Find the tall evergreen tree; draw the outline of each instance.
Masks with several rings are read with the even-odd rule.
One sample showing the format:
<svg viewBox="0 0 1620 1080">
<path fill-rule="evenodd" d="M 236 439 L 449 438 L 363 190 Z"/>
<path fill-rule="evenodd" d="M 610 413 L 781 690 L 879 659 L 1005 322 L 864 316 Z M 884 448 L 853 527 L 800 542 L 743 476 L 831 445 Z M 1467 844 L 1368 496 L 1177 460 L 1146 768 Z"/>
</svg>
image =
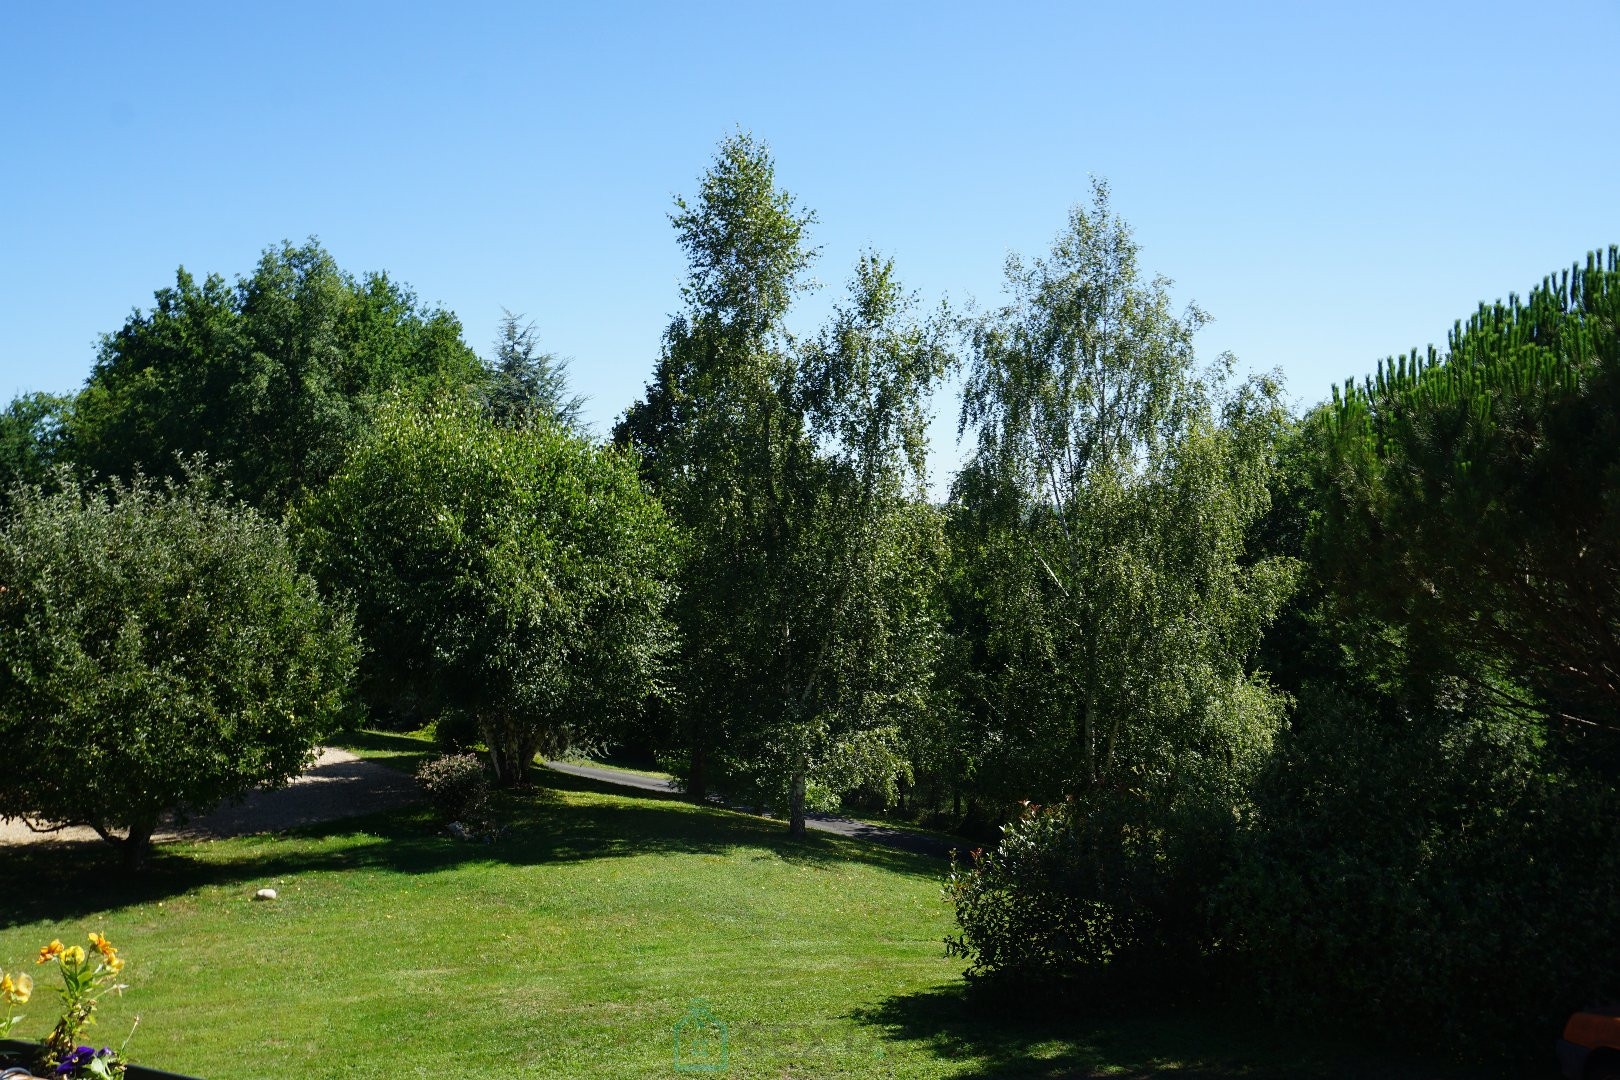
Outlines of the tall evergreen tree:
<svg viewBox="0 0 1620 1080">
<path fill-rule="evenodd" d="M 1527 295 L 1485 306 L 1453 328 L 1446 348 L 1390 359 L 1360 385 L 1349 383 L 1312 419 L 1322 452 L 1314 476 L 1321 524 L 1312 533 L 1313 559 L 1330 579 L 1341 619 L 1371 611 L 1395 628 L 1379 661 L 1398 665 L 1409 679 L 1454 679 L 1520 717 L 1548 724 L 1560 737 L 1613 752 L 1620 727 L 1620 614 L 1613 603 L 1620 579 L 1620 248 L 1612 248 L 1542 282 Z"/>
<path fill-rule="evenodd" d="M 485 403 L 490 413 L 500 423 L 519 427 L 542 420 L 567 428 L 578 428 L 586 398 L 570 393 L 568 375 L 569 361 L 552 353 L 540 351 L 534 325 L 505 310 L 499 327 L 493 358 L 486 367 Z"/>
</svg>

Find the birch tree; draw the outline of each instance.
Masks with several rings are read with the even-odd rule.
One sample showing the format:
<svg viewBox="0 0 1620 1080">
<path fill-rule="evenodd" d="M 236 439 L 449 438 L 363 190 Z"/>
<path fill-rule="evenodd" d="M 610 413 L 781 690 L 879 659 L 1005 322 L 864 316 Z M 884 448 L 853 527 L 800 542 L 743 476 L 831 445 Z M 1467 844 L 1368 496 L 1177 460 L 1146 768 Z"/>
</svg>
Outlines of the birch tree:
<svg viewBox="0 0 1620 1080">
<path fill-rule="evenodd" d="M 1263 629 L 1285 596 L 1291 569 L 1286 560 L 1245 558 L 1244 533 L 1266 507 L 1271 440 L 1284 416 L 1274 381 L 1262 377 L 1232 384 L 1230 358 L 1200 373 L 1192 340 L 1207 318 L 1197 307 L 1173 311 L 1166 278 L 1143 279 L 1130 230 L 1109 208 L 1107 184 L 1095 182 L 1091 207 L 1076 207 L 1047 259 L 1007 261 L 1011 302 L 973 324 L 962 426 L 977 435 L 977 455 L 959 492 L 1000 507 L 1005 519 L 985 547 L 992 664 L 980 689 L 993 705 L 1025 715 L 1024 735 L 1011 739 L 1053 790 L 1088 796 L 1135 776 L 1187 782 L 1203 763 L 1253 761 L 1280 714 L 1275 696 L 1248 668 Z"/>
<path fill-rule="evenodd" d="M 683 643 L 671 749 L 692 795 L 702 798 L 715 783 L 733 795 L 788 808 L 792 831 L 802 833 L 808 803 L 861 784 L 888 785 L 904 771 L 899 728 L 922 704 L 938 636 L 933 623 L 931 578 L 942 562 L 938 516 L 922 501 L 925 400 L 948 360 L 940 320 L 920 317 L 885 259 L 867 255 L 856 268 L 849 299 L 818 338 L 800 343 L 787 331 L 786 315 L 815 253 L 804 242 L 813 217 L 777 186 L 767 150 L 745 135 L 724 142 L 693 203 L 679 202 L 673 219 L 690 264 L 685 312 L 672 322 L 655 380 L 616 433 L 641 451 L 645 469 L 692 539 L 675 614 Z"/>
</svg>

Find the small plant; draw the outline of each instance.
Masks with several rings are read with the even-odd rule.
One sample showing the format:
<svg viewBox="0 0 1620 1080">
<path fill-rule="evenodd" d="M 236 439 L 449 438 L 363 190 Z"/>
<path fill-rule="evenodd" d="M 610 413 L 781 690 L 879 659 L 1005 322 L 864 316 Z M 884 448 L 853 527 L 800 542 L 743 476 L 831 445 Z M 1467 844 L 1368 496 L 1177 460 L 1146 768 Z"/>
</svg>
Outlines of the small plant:
<svg viewBox="0 0 1620 1080">
<path fill-rule="evenodd" d="M 53 1076 L 71 1080 L 93 1077 L 108 1078 L 123 1077 L 126 1066 L 123 1049 L 95 1048 L 81 1044 L 85 1031 L 94 1021 L 93 1013 L 100 999 L 107 993 L 121 994 L 126 987 L 117 980 L 125 963 L 109 940 L 99 933 L 92 932 L 87 936 L 92 948 L 89 953 L 81 946 L 64 946 L 60 940 L 54 940 L 40 949 L 35 964 L 55 963 L 64 983 L 57 991 L 63 1002 L 63 1014 L 43 1044 L 42 1066 Z"/>
<path fill-rule="evenodd" d="M 430 801 L 447 823 L 459 822 L 466 826 L 480 825 L 485 818 L 490 791 L 489 779 L 479 758 L 469 753 L 443 755 L 425 762 L 418 770 L 416 778 L 427 794 Z"/>
</svg>

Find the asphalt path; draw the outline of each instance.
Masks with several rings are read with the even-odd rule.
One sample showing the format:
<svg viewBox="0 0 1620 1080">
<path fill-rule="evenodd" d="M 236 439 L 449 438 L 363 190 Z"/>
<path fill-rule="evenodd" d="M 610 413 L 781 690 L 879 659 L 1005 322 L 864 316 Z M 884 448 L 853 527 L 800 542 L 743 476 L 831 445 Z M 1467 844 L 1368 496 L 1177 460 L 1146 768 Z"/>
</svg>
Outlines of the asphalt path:
<svg viewBox="0 0 1620 1080">
<path fill-rule="evenodd" d="M 945 858 L 954 845 L 940 838 L 912 831 L 865 823 L 818 813 L 806 813 L 807 828 L 916 853 Z M 555 771 L 624 787 L 669 794 L 683 794 L 682 790 L 670 780 L 605 767 L 554 761 L 545 764 Z M 748 813 L 749 808 L 732 804 L 716 799 L 717 804 Z"/>
</svg>

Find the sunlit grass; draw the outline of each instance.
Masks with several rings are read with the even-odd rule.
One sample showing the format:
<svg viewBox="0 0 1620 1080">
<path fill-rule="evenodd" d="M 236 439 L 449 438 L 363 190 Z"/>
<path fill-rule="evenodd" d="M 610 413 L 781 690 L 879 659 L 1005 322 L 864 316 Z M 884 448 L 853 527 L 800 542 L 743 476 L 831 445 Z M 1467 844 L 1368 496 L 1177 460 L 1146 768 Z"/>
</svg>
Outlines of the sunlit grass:
<svg viewBox="0 0 1620 1080">
<path fill-rule="evenodd" d="M 143 1020 L 130 1052 L 137 1060 L 203 1077 L 673 1076 L 673 1025 L 700 999 L 728 1027 L 729 1077 L 1143 1076 L 1180 1066 L 1174 1075 L 1208 1077 L 1288 1076 L 1312 1042 L 1206 1014 L 1058 1021 L 979 1016 L 961 998 L 960 966 L 940 946 L 952 923 L 939 891 L 943 861 L 820 835 L 793 842 L 778 823 L 667 799 L 640 797 L 567 776 L 537 771 L 534 792 L 502 801 L 509 833 L 493 845 L 459 842 L 442 836 L 425 809 L 412 809 L 271 836 L 167 846 L 143 879 L 113 877 L 96 848 L 0 853 L 9 902 L 0 912 L 0 967 L 23 964 L 50 938 L 80 939 L 92 928 L 109 934 L 128 959 L 129 994 L 105 1007 L 96 1039 L 116 1043 L 137 1012 Z M 408 768 L 421 745 L 399 737 L 365 736 L 362 751 Z M 49 1027 L 51 998 L 41 993 L 19 1035 L 33 1038 Z M 279 890 L 275 902 L 251 899 L 261 886 Z M 1377 1075 L 1329 1070 L 1310 1075 Z"/>
</svg>

